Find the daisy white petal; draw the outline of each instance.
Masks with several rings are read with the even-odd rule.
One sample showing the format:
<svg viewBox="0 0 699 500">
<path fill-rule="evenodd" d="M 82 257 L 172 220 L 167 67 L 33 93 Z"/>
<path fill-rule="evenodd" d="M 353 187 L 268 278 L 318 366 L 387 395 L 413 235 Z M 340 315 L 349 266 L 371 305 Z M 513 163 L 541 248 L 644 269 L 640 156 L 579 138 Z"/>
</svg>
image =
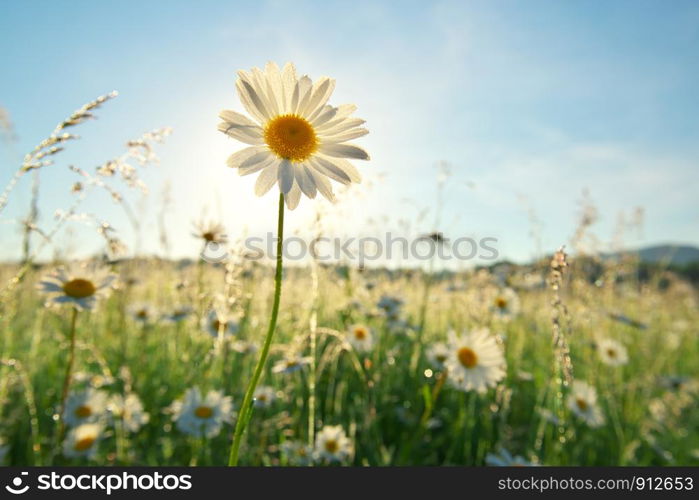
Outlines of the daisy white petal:
<svg viewBox="0 0 699 500">
<path fill-rule="evenodd" d="M 292 108 L 294 114 L 299 114 L 301 109 L 306 105 L 312 94 L 313 86 L 312 80 L 308 76 L 304 76 L 299 79 L 297 86 L 297 91 L 295 91 L 295 98 L 292 102 Z"/>
<path fill-rule="evenodd" d="M 278 112 L 283 113 L 287 112 L 286 94 L 284 90 L 281 73 L 276 63 L 269 61 L 265 67 L 266 79 L 274 99 L 278 104 Z"/>
<path fill-rule="evenodd" d="M 292 96 L 293 96 L 297 81 L 296 72 L 294 65 L 290 63 L 286 63 L 283 68 L 281 74 L 281 79 L 287 107 L 286 112 L 293 113 L 292 104 Z"/>
<path fill-rule="evenodd" d="M 267 109 L 260 97 L 249 82 L 240 78 L 236 84 L 241 101 L 248 112 L 255 117 L 262 123 L 269 119 L 271 114 Z"/>
<path fill-rule="evenodd" d="M 255 188 L 255 193 L 257 196 L 261 196 L 267 193 L 273 186 L 277 182 L 279 166 L 279 162 L 276 162 L 271 165 L 263 169 L 256 181 Z"/>
<path fill-rule="evenodd" d="M 282 193 L 287 194 L 291 190 L 293 183 L 294 177 L 293 166 L 291 162 L 287 160 L 283 160 L 279 166 L 278 175 L 279 186 Z"/>
<path fill-rule="evenodd" d="M 224 121 L 219 124 L 218 129 L 231 137 L 247 144 L 256 145 L 264 143 L 263 135 L 263 131 L 261 127 L 243 116 L 232 111 L 225 111 L 221 113 L 221 117 Z M 233 121 L 239 118 L 244 119 L 248 123 L 242 123 L 239 121 Z M 227 119 L 223 116 L 228 116 L 234 120 Z M 232 116 L 234 112 L 237 117 Z"/>
<path fill-rule="evenodd" d="M 351 184 L 351 178 L 341 169 L 333 163 L 324 158 L 317 157 L 309 160 L 308 162 L 316 171 L 333 179 L 343 184 Z"/>
<path fill-rule="evenodd" d="M 243 161 L 238 167 L 239 170 L 242 170 L 251 167 L 260 163 L 266 163 L 274 157 L 268 150 L 264 149 L 260 149 Z"/>
<path fill-rule="evenodd" d="M 272 116 L 281 114 L 281 107 L 274 89 L 273 89 L 270 76 L 258 68 L 253 68 L 252 71 L 254 78 L 256 89 L 259 89 L 258 95 L 263 99 L 266 107 Z"/>
<path fill-rule="evenodd" d="M 315 198 L 317 191 L 316 187 L 315 182 L 312 177 L 308 173 L 306 168 L 302 165 L 294 165 L 294 176 L 300 188 L 303 193 L 310 198 Z"/>
<path fill-rule="evenodd" d="M 327 144 L 330 143 L 339 143 L 348 141 L 356 138 L 361 137 L 369 133 L 369 131 L 365 128 L 354 128 L 334 135 L 324 136 L 322 141 Z"/>
<path fill-rule="evenodd" d="M 337 108 L 330 106 L 326 105 L 318 116 L 312 120 L 309 120 L 314 127 L 319 127 L 326 123 L 335 117 L 337 113 Z"/>
<path fill-rule="evenodd" d="M 360 147 L 350 144 L 341 144 L 332 143 L 328 144 L 321 144 L 319 151 L 329 156 L 344 158 L 350 158 L 364 160 L 368 160 L 369 156 L 367 152 Z"/>
<path fill-rule="evenodd" d="M 318 190 L 325 198 L 331 202 L 335 200 L 334 194 L 332 190 L 332 186 L 325 175 L 321 174 L 312 168 L 304 167 L 307 171 L 313 178 L 315 183 Z"/>
<path fill-rule="evenodd" d="M 299 110 L 300 114 L 310 120 L 315 115 L 317 111 L 325 105 L 335 87 L 335 81 L 327 77 L 321 77 L 313 86 L 312 94 L 310 96 L 304 107 Z"/>
<path fill-rule="evenodd" d="M 294 210 L 298 206 L 300 199 L 301 195 L 301 191 L 297 182 L 293 182 L 292 188 L 285 194 L 284 198 L 287 206 L 290 210 Z"/>
<path fill-rule="evenodd" d="M 248 159 L 255 154 L 262 151 L 266 151 L 266 148 L 254 147 L 248 147 L 243 149 L 232 154 L 227 160 L 227 166 L 231 168 L 238 168 Z"/>
<path fill-rule="evenodd" d="M 268 155 L 266 159 L 250 165 L 242 166 L 238 169 L 239 175 L 243 176 L 251 174 L 259 171 L 273 164 L 277 161 L 272 155 Z"/>
<path fill-rule="evenodd" d="M 344 117 L 338 119 L 337 117 L 324 125 L 318 127 L 318 132 L 325 135 L 335 135 L 350 129 L 364 125 L 367 121 L 357 118 L 348 118 Z"/>
<path fill-rule="evenodd" d="M 332 164 L 339 169 L 353 182 L 357 183 L 361 183 L 361 176 L 356 168 L 349 161 L 339 158 L 332 158 L 324 157 L 318 156 L 327 162 Z"/>
</svg>

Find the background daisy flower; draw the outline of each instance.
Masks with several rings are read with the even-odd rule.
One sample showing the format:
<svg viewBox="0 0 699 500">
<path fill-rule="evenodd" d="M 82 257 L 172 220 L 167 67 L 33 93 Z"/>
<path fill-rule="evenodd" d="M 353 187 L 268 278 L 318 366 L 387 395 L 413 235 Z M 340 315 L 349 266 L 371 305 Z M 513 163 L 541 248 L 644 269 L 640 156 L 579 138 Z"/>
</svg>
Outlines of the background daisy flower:
<svg viewBox="0 0 699 500">
<path fill-rule="evenodd" d="M 105 268 L 97 266 L 74 265 L 69 267 L 60 267 L 48 275 L 42 278 L 38 285 L 38 289 L 48 295 L 47 304 L 69 304 L 80 310 L 90 310 L 94 308 L 98 299 L 106 296 L 111 292 L 111 287 L 117 276 Z"/>
<path fill-rule="evenodd" d="M 173 308 L 171 312 L 163 316 L 163 320 L 170 323 L 178 323 L 183 321 L 187 319 L 194 311 L 193 307 L 186 305 L 178 305 Z"/>
<path fill-rule="evenodd" d="M 371 329 L 364 325 L 351 325 L 346 332 L 346 338 L 350 345 L 358 352 L 367 352 L 373 347 L 373 335 Z"/>
<path fill-rule="evenodd" d="M 129 306 L 128 311 L 130 317 L 135 321 L 140 324 L 145 325 L 151 324 L 157 320 L 158 316 L 157 310 L 149 304 L 143 303 L 137 303 Z"/>
<path fill-rule="evenodd" d="M 451 384 L 464 391 L 474 390 L 483 394 L 488 388 L 496 386 L 498 382 L 504 378 L 506 362 L 501 347 L 490 333 L 488 329 L 484 328 L 458 336 L 453 332 L 449 332 L 449 355 L 445 363 Z"/>
<path fill-rule="evenodd" d="M 182 399 L 175 401 L 172 405 L 173 417 L 179 430 L 184 433 L 196 437 L 214 437 L 219 434 L 224 423 L 231 423 L 233 416 L 233 407 L 231 397 L 223 395 L 221 391 L 210 390 L 204 397 L 198 387 L 187 389 Z"/>
<path fill-rule="evenodd" d="M 342 426 L 325 426 L 316 434 L 315 449 L 315 455 L 318 460 L 325 460 L 329 462 L 341 462 L 350 457 L 353 452 L 353 447 L 352 442 L 347 436 Z"/>
<path fill-rule="evenodd" d="M 597 350 L 601 360 L 605 364 L 611 366 L 620 366 L 626 364 L 628 361 L 628 355 L 626 347 L 618 341 L 608 338 L 597 341 Z"/>
<path fill-rule="evenodd" d="M 260 408 L 268 408 L 273 404 L 276 399 L 276 391 L 272 387 L 266 386 L 258 386 L 255 391 L 253 403 L 255 407 Z"/>
<path fill-rule="evenodd" d="M 145 411 L 142 403 L 136 394 L 130 393 L 125 396 L 120 395 L 116 395 L 111 398 L 108 405 L 109 411 L 116 417 L 121 419 L 124 427 L 128 431 L 134 433 L 138 431 L 142 426 L 149 422 L 150 418 L 149 414 Z"/>
<path fill-rule="evenodd" d="M 302 368 L 310 363 L 311 359 L 310 357 L 303 357 L 296 355 L 290 355 L 285 358 L 280 360 L 276 362 L 272 369 L 272 373 L 283 373 L 287 374 L 295 372 L 302 369 Z"/>
<path fill-rule="evenodd" d="M 426 352 L 426 356 L 429 363 L 435 368 L 440 370 L 444 369 L 446 360 L 449 356 L 449 348 L 447 344 L 443 342 L 435 342 L 429 346 Z"/>
<path fill-rule="evenodd" d="M 604 417 L 598 404 L 597 399 L 597 393 L 596 389 L 585 382 L 577 380 L 573 382 L 571 392 L 568 397 L 567 404 L 568 408 L 579 418 L 585 422 L 589 426 L 594 428 L 599 427 L 604 424 Z"/>
<path fill-rule="evenodd" d="M 210 334 L 213 338 L 218 338 L 220 333 L 225 337 L 235 335 L 238 331 L 239 324 L 230 316 L 214 308 L 212 308 L 207 315 L 202 318 L 201 323 L 203 330 Z"/>
<path fill-rule="evenodd" d="M 194 229 L 193 236 L 202 240 L 206 244 L 212 243 L 217 244 L 225 244 L 227 241 L 227 237 L 225 228 L 222 224 L 213 222 L 200 221 L 194 224 Z"/>
<path fill-rule="evenodd" d="M 229 167 L 238 169 L 240 176 L 260 172 L 255 185 L 255 193 L 260 197 L 278 183 L 288 208 L 293 210 L 298 204 L 302 193 L 313 199 L 318 192 L 331 201 L 334 197 L 329 179 L 345 184 L 360 182 L 361 178 L 357 170 L 347 159 L 369 160 L 369 155 L 362 148 L 346 142 L 367 134 L 368 130 L 361 127 L 363 120 L 350 117 L 357 107 L 350 104 L 334 107 L 327 104 L 335 86 L 335 80 L 324 76 L 314 82 L 306 75 L 298 77 L 294 65 L 288 62 L 281 70 L 271 61 L 264 69 L 254 68 L 249 72 L 239 71 L 236 86 L 239 98 L 252 119 L 232 110 L 224 110 L 219 115 L 222 120 L 218 129 L 233 138 L 251 146 L 233 154 L 227 161 Z"/>
<path fill-rule="evenodd" d="M 284 441 L 281 446 L 281 452 L 287 460 L 289 465 L 296 466 L 306 466 L 312 464 L 314 460 L 313 453 L 313 449 L 308 445 L 299 441 Z"/>
<path fill-rule="evenodd" d="M 492 301 L 491 309 L 495 315 L 497 317 L 503 320 L 508 320 L 519 313 L 520 309 L 520 302 L 517 294 L 512 288 L 505 288 L 494 294 Z"/>
<path fill-rule="evenodd" d="M 103 428 L 101 424 L 93 423 L 87 423 L 74 428 L 70 430 L 64 442 L 63 449 L 64 456 L 71 458 L 77 458 L 81 457 L 92 458 L 97 451 L 99 441 L 103 432 Z"/>
<path fill-rule="evenodd" d="M 71 393 L 66 401 L 63 417 L 65 424 L 72 427 L 91 422 L 95 422 L 103 419 L 106 415 L 108 400 L 108 396 L 106 392 L 99 390 L 90 387 L 83 391 Z"/>
</svg>

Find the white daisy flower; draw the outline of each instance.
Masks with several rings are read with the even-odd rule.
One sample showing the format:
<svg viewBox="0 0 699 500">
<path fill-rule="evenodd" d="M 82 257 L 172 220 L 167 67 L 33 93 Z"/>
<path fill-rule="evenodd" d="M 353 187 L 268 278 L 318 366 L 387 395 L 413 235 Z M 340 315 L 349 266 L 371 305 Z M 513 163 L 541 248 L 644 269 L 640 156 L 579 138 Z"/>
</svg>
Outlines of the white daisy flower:
<svg viewBox="0 0 699 500">
<path fill-rule="evenodd" d="M 239 324 L 233 317 L 222 312 L 214 308 L 212 308 L 207 315 L 202 318 L 201 322 L 203 330 L 210 334 L 213 338 L 218 338 L 220 334 L 224 337 L 235 335 L 238 332 Z"/>
<path fill-rule="evenodd" d="M 597 394 L 596 389 L 585 382 L 575 380 L 572 385 L 572 390 L 568 397 L 567 406 L 573 413 L 591 427 L 600 427 L 604 422 L 604 417 L 597 402 Z"/>
<path fill-rule="evenodd" d="M 255 354 L 259 350 L 259 346 L 255 343 L 250 341 L 240 340 L 236 340 L 231 343 L 231 349 L 235 352 L 242 354 Z"/>
<path fill-rule="evenodd" d="M 220 223 L 200 221 L 194 224 L 195 229 L 192 235 L 203 240 L 205 244 L 213 243 L 219 245 L 227 243 L 227 237 L 225 227 Z"/>
<path fill-rule="evenodd" d="M 266 386 L 260 386 L 256 388 L 253 396 L 254 406 L 257 408 L 267 408 L 271 406 L 276 399 L 276 391 L 272 387 Z"/>
<path fill-rule="evenodd" d="M 325 460 L 329 462 L 341 462 L 350 457 L 353 452 L 353 446 L 351 441 L 347 436 L 342 427 L 338 426 L 325 426 L 316 434 L 315 447 L 315 454 L 317 459 L 321 460 Z"/>
<path fill-rule="evenodd" d="M 128 312 L 130 316 L 134 321 L 143 325 L 146 325 L 154 323 L 157 320 L 158 314 L 156 309 L 150 305 L 145 303 L 138 303 L 132 305 L 128 308 Z"/>
<path fill-rule="evenodd" d="M 537 465 L 519 456 L 512 456 L 508 450 L 500 449 L 498 453 L 490 453 L 487 455 L 485 460 L 487 465 L 492 466 L 515 467 L 522 467 L 535 466 Z"/>
<path fill-rule="evenodd" d="M 183 321 L 189 317 L 194 311 L 191 306 L 183 305 L 178 305 L 173 308 L 171 312 L 163 317 L 164 320 L 170 323 L 178 323 Z"/>
<path fill-rule="evenodd" d="M 314 459 L 313 454 L 313 449 L 308 445 L 299 441 L 284 441 L 281 446 L 281 451 L 288 461 L 289 465 L 296 466 L 306 466 L 312 464 Z"/>
<path fill-rule="evenodd" d="M 149 422 L 150 418 L 149 414 L 145 411 L 142 403 L 136 394 L 130 393 L 125 396 L 120 395 L 116 395 L 111 398 L 108 405 L 109 411 L 116 417 L 121 419 L 126 430 L 133 433 L 137 432 L 142 426 Z"/>
<path fill-rule="evenodd" d="M 445 363 L 448 373 L 448 377 L 452 384 L 461 390 L 468 391 L 474 390 L 482 394 L 490 387 L 495 387 L 499 381 L 504 379 L 506 363 L 502 349 L 486 327 L 463 335 L 458 336 L 453 332 L 449 332 L 449 355 Z"/>
<path fill-rule="evenodd" d="M 441 370 L 445 368 L 445 363 L 449 356 L 450 351 L 449 347 L 446 343 L 442 342 L 435 342 L 427 349 L 426 355 L 428 362 L 435 368 Z"/>
<path fill-rule="evenodd" d="M 354 349 L 359 352 L 368 352 L 373 346 L 373 335 L 371 330 L 366 326 L 357 324 L 349 326 L 346 336 L 347 341 L 351 344 Z"/>
<path fill-rule="evenodd" d="M 219 434 L 224 423 L 230 423 L 234 415 L 232 401 L 229 396 L 224 396 L 221 391 L 209 391 L 204 397 L 199 389 L 195 387 L 187 390 L 182 399 L 175 401 L 172 405 L 173 417 L 179 430 L 184 433 L 196 437 L 214 437 Z"/>
<path fill-rule="evenodd" d="M 72 429 L 68 433 L 63 446 L 63 455 L 69 458 L 76 458 L 81 457 L 92 458 L 96 453 L 101 435 L 102 437 L 103 428 L 101 424 L 93 423 L 86 423 Z"/>
<path fill-rule="evenodd" d="M 520 309 L 520 304 L 519 297 L 513 289 L 509 288 L 505 288 L 496 292 L 492 300 L 491 309 L 495 315 L 497 317 L 503 320 L 508 320 L 517 315 Z"/>
<path fill-rule="evenodd" d="M 90 266 L 73 265 L 68 267 L 60 267 L 41 279 L 36 288 L 48 295 L 47 304 L 68 304 L 80 310 L 93 310 L 98 299 L 105 297 L 110 293 L 112 285 L 117 276 L 105 268 L 94 265 Z"/>
<path fill-rule="evenodd" d="M 369 133 L 361 126 L 364 120 L 349 117 L 357 107 L 347 104 L 335 107 L 326 104 L 336 86 L 333 79 L 322 77 L 314 83 L 306 75 L 298 77 L 293 64 L 288 63 L 280 70 L 275 63 L 269 62 L 263 71 L 254 67 L 250 72 L 239 71 L 236 86 L 241 103 L 254 120 L 234 111 L 224 110 L 219 115 L 222 120 L 218 129 L 233 138 L 251 146 L 233 154 L 228 160 L 228 166 L 238 169 L 239 175 L 247 175 L 260 171 L 255 188 L 257 196 L 265 195 L 277 182 L 289 209 L 294 209 L 298 204 L 302 193 L 313 199 L 318 191 L 329 200 L 335 199 L 328 178 L 346 184 L 361 181 L 358 171 L 344 158 L 368 160 L 370 156 L 362 148 L 346 142 Z"/>
<path fill-rule="evenodd" d="M 63 417 L 64 421 L 68 426 L 73 427 L 87 423 L 91 423 L 102 420 L 106 415 L 108 396 L 106 392 L 91 387 L 79 392 L 74 392 L 69 395 L 66 401 Z"/>
<path fill-rule="evenodd" d="M 287 374 L 295 372 L 302 369 L 302 368 L 310 363 L 311 359 L 310 357 L 303 357 L 296 355 L 290 355 L 281 360 L 277 361 L 273 367 L 272 370 L 273 373 L 283 373 Z"/>
<path fill-rule="evenodd" d="M 597 348 L 601 361 L 605 364 L 611 366 L 620 366 L 626 364 L 628 361 L 628 354 L 624 345 L 617 341 L 612 339 L 603 339 L 597 342 Z"/>
</svg>

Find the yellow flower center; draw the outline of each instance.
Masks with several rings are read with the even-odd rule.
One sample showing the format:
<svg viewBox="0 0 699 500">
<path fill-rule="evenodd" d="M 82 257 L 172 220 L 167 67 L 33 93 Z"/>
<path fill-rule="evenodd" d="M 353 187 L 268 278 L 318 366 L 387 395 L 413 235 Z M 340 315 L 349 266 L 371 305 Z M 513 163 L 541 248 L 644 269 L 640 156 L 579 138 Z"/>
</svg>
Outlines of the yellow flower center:
<svg viewBox="0 0 699 500">
<path fill-rule="evenodd" d="M 139 319 L 144 320 L 148 318 L 148 312 L 146 309 L 142 309 L 136 312 L 136 317 Z"/>
<path fill-rule="evenodd" d="M 291 114 L 277 116 L 269 121 L 265 127 L 264 132 L 264 138 L 266 143 L 273 152 L 280 157 L 295 162 L 300 162 L 306 159 L 313 154 L 317 150 L 319 145 L 315 131 L 312 125 L 306 120 L 299 116 Z"/>
<path fill-rule="evenodd" d="M 617 354 L 615 350 L 611 348 L 607 349 L 607 355 L 611 358 L 615 358 Z"/>
<path fill-rule="evenodd" d="M 457 355 L 460 362 L 463 366 L 470 369 L 476 366 L 478 362 L 478 357 L 475 352 L 471 349 L 467 347 L 464 347 L 458 350 Z"/>
<path fill-rule="evenodd" d="M 587 411 L 588 407 L 588 403 L 585 400 L 581 398 L 577 398 L 576 400 L 576 404 L 579 409 L 579 410 L 584 412 Z"/>
<path fill-rule="evenodd" d="M 92 411 L 90 407 L 86 405 L 83 405 L 76 408 L 75 413 L 74 411 L 76 417 L 81 418 L 86 418 L 91 416 L 92 415 Z"/>
<path fill-rule="evenodd" d="M 497 307 L 500 309 L 505 309 L 507 305 L 507 300 L 501 297 L 498 297 L 495 302 Z"/>
<path fill-rule="evenodd" d="M 359 328 L 355 328 L 354 333 L 355 338 L 358 340 L 364 340 L 367 336 L 368 333 L 366 329 L 361 327 Z"/>
<path fill-rule="evenodd" d="M 75 451 L 85 451 L 91 448 L 94 443 L 96 439 L 94 436 L 89 436 L 80 439 L 76 441 L 74 447 Z"/>
<path fill-rule="evenodd" d="M 201 235 L 203 239 L 207 242 L 214 242 L 216 239 L 216 235 L 215 233 L 211 231 L 206 231 L 208 232 L 205 232 Z"/>
<path fill-rule="evenodd" d="M 66 282 L 63 286 L 63 292 L 70 297 L 78 299 L 92 296 L 96 291 L 96 286 L 90 281 L 85 279 L 77 278 Z"/>
<path fill-rule="evenodd" d="M 201 419 L 207 419 L 212 417 L 213 413 L 213 412 L 212 408 L 205 406 L 200 406 L 196 408 L 194 412 L 195 416 Z"/>
<path fill-rule="evenodd" d="M 324 446 L 325 450 L 329 453 L 334 454 L 338 451 L 339 447 L 339 445 L 337 441 L 332 439 L 326 441 Z"/>
</svg>

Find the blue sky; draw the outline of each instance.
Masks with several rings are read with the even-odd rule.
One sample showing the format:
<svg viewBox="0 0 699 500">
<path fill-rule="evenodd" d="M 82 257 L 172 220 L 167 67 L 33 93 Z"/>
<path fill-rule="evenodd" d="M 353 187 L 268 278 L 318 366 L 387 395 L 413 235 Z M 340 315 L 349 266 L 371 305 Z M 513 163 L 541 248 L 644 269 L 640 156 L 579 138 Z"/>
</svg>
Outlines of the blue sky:
<svg viewBox="0 0 699 500">
<path fill-rule="evenodd" d="M 9 111 L 19 140 L 14 144 L 0 143 L 0 184 L 5 184 L 25 153 L 50 132 L 62 118 L 88 100 L 116 88 L 121 95 L 99 111 L 99 119 L 75 130 L 83 137 L 42 173 L 42 223 L 50 225 L 52 212 L 70 205 L 73 176 L 65 167 L 71 163 L 89 170 L 122 152 L 125 141 L 156 127 L 171 126 L 174 134 L 158 150 L 162 162 L 144 175 L 152 194 L 146 201 L 131 195 L 133 205 L 143 208 L 144 250 L 158 252 L 156 217 L 162 184 L 170 182 L 173 204 L 166 217 L 175 256 L 194 255 L 199 247 L 190 234 L 192 221 L 204 215 L 224 220 L 230 235 L 265 233 L 275 228 L 276 196 L 253 197 L 253 178 L 241 178 L 225 167 L 225 157 L 242 146 L 215 130 L 220 109 L 241 109 L 233 88 L 237 69 L 292 60 L 302 74 L 334 76 L 338 82 L 332 103 L 355 102 L 371 133 L 358 141 L 370 151 L 373 161 L 358 165 L 368 181 L 331 209 L 323 202 L 305 200 L 288 218 L 290 232 L 307 230 L 319 205 L 328 212 L 328 232 L 341 236 L 400 230 L 399 219 L 411 221 L 412 231 L 433 231 L 437 203 L 436 162 L 449 161 L 453 173 L 445 185 L 439 228 L 449 236 L 495 236 L 501 255 L 524 262 L 536 251 L 529 233 L 528 207 L 540 218 L 543 251 L 567 242 L 574 230 L 580 195 L 587 188 L 601 215 L 595 230 L 602 240 L 611 240 L 619 214 L 641 205 L 647 214 L 643 234 L 626 240 L 630 247 L 661 242 L 698 243 L 699 206 L 696 199 L 699 171 L 699 2 L 592 1 L 564 2 L 552 1 L 362 2 L 179 2 L 2 2 L 0 9 L 0 105 Z M 26 178 L 12 194 L 8 208 L 0 215 L 3 259 L 17 255 L 20 239 L 14 219 L 28 210 L 30 178 Z M 56 243 L 76 256 L 98 250 L 100 243 L 91 230 L 75 223 Z M 88 198 L 84 209 L 111 221 L 129 244 L 133 238 L 121 210 L 102 195 Z M 417 218 L 424 208 L 431 210 L 421 222 Z"/>
</svg>

